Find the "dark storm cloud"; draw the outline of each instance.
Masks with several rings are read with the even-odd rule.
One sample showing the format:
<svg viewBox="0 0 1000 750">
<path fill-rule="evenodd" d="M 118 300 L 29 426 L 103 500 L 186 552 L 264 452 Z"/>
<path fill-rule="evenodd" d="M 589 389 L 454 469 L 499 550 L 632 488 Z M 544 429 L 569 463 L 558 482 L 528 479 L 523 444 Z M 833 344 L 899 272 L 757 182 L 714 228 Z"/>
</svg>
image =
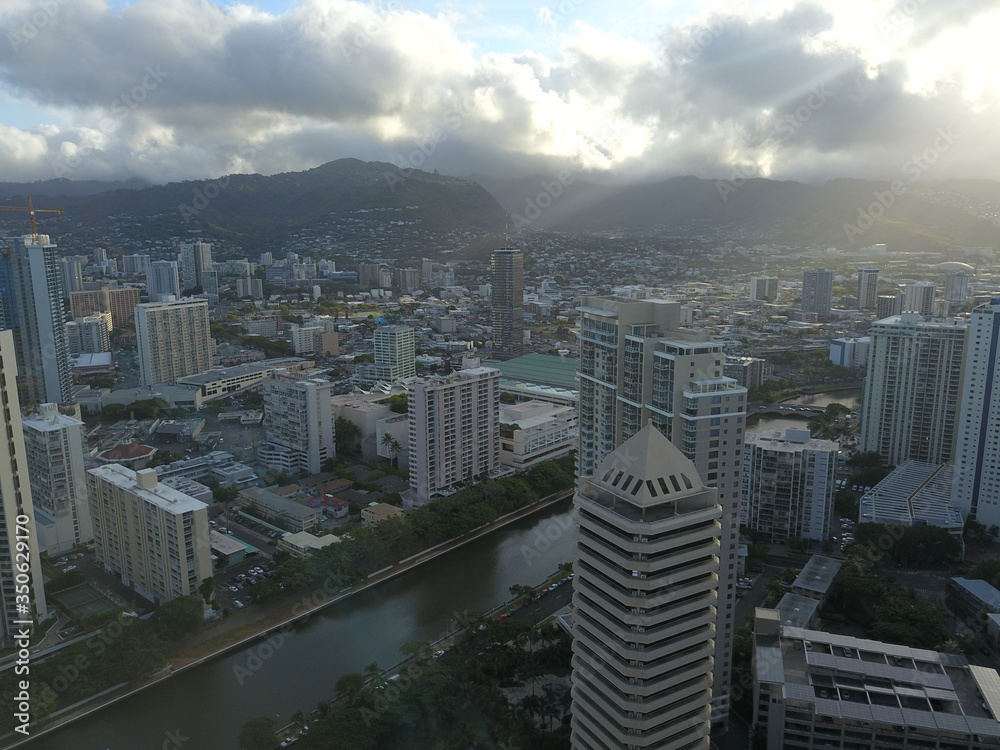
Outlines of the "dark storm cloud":
<svg viewBox="0 0 1000 750">
<path fill-rule="evenodd" d="M 99 0 L 50 0 L 51 16 L 38 16 L 38 0 L 6 0 L 0 10 L 0 83 L 11 98 L 52 109 L 54 123 L 26 129 L 0 125 L 0 166 L 7 179 L 44 179 L 62 167 L 72 179 L 141 176 L 155 180 L 204 177 L 231 171 L 271 173 L 305 168 L 345 155 L 406 165 L 418 153 L 421 167 L 455 173 L 492 173 L 509 177 L 573 165 L 580 170 L 614 170 L 616 177 L 687 173 L 722 177 L 737 164 L 779 177 L 815 179 L 847 175 L 893 177 L 909 153 L 933 140 L 937 127 L 954 126 L 964 135 L 941 174 L 995 176 L 1000 159 L 992 132 L 997 113 L 994 98 L 967 99 L 961 79 L 937 82 L 930 93 L 910 90 L 906 57 L 920 38 L 930 43 L 949 29 L 969 27 L 990 4 L 960 3 L 952 15 L 913 0 L 914 12 L 876 20 L 895 34 L 908 24 L 917 30 L 893 59 L 873 65 L 851 44 L 830 40 L 836 25 L 833 10 L 807 1 L 771 17 L 739 11 L 704 16 L 672 27 L 652 47 L 577 24 L 555 55 L 482 53 L 457 37 L 448 22 L 390 4 L 379 9 L 343 0 L 305 0 L 280 17 L 241 6 L 222 9 L 202 0 L 139 0 L 115 14 Z"/>
</svg>

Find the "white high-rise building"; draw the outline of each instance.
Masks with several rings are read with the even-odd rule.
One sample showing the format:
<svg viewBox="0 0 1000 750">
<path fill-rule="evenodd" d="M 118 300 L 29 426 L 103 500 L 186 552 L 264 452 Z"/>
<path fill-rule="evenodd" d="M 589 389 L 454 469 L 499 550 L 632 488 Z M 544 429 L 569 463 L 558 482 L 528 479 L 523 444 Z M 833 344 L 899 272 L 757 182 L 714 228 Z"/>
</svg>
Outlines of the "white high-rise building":
<svg viewBox="0 0 1000 750">
<path fill-rule="evenodd" d="M 131 470 L 116 463 L 88 470 L 88 489 L 94 533 L 95 556 L 108 572 L 119 575 L 123 583 L 157 605 L 181 597 L 198 595 L 201 582 L 212 575 L 212 565 L 207 504 L 158 481 L 155 469 Z"/>
<path fill-rule="evenodd" d="M 17 373 L 14 333 L 10 330 L 0 330 L 0 392 L 2 399 L 0 418 L 5 438 L 0 440 L 0 572 L 0 641 L 6 646 L 13 646 L 12 638 L 21 627 L 19 621 L 40 622 L 48 616 L 40 562 L 36 520 L 27 468 L 28 464 L 18 397 L 15 385 Z M 27 605 L 27 613 L 19 609 Z"/>
<path fill-rule="evenodd" d="M 969 275 L 964 271 L 957 272 L 945 275 L 944 292 L 944 298 L 950 302 L 959 305 L 964 304 L 968 298 L 969 290 Z"/>
<path fill-rule="evenodd" d="M 13 329 L 17 362 L 19 399 L 22 406 L 27 407 L 43 402 L 66 403 L 72 399 L 72 385 L 65 328 L 65 312 L 61 270 L 56 254 L 56 248 L 47 235 L 27 235 L 4 239 L 0 263 L 0 327 Z"/>
<path fill-rule="evenodd" d="M 255 300 L 263 299 L 263 284 L 262 280 L 255 278 L 238 278 L 236 281 L 238 297 L 242 298 L 249 297 Z"/>
<path fill-rule="evenodd" d="M 83 263 L 79 257 L 62 257 L 60 261 L 63 280 L 63 291 L 67 296 L 74 292 L 79 292 L 83 290 Z"/>
<path fill-rule="evenodd" d="M 832 302 L 833 282 L 834 272 L 820 267 L 814 270 L 807 270 L 803 272 L 803 284 L 801 306 L 802 312 L 816 313 L 820 321 L 828 320 L 831 314 Z"/>
<path fill-rule="evenodd" d="M 747 434 L 744 448 L 743 497 L 740 520 L 752 530 L 770 534 L 772 543 L 782 543 L 787 537 L 824 541 L 829 537 L 833 512 L 836 464 L 839 445 L 832 441 L 812 438 L 809 430 L 786 429 L 784 434 Z"/>
<path fill-rule="evenodd" d="M 603 459 L 593 476 L 581 476 L 574 500 L 576 555 L 573 603 L 574 607 L 571 747 L 575 750 L 607 750 L 611 748 L 659 748 L 665 750 L 708 750 L 709 745 L 720 562 L 721 509 L 714 490 L 704 485 L 694 464 L 649 424 Z"/>
<path fill-rule="evenodd" d="M 331 397 L 333 383 L 315 373 L 291 372 L 277 369 L 263 382 L 264 420 L 267 443 L 258 450 L 258 456 L 263 463 L 271 468 L 290 473 L 306 472 L 310 474 L 319 474 L 324 461 L 335 456 L 335 442 L 334 421 Z"/>
<path fill-rule="evenodd" d="M 181 289 L 177 262 L 160 260 L 150 264 L 147 276 L 147 290 L 151 303 L 165 300 L 172 296 L 176 298 L 180 297 Z"/>
<path fill-rule="evenodd" d="M 962 383 L 954 464 L 953 500 L 967 517 L 987 526 L 1000 525 L 1000 401 L 1000 383 L 996 380 L 1000 369 L 1000 300 L 976 307 L 971 317 Z"/>
<path fill-rule="evenodd" d="M 207 372 L 212 367 L 212 355 L 208 305 L 206 299 L 194 298 L 184 298 L 179 300 L 135 305 L 136 334 L 141 384 L 149 386 L 159 383 L 174 383 L 184 377 Z"/>
<path fill-rule="evenodd" d="M 757 301 L 768 301 L 773 303 L 777 298 L 779 287 L 779 279 L 776 277 L 752 277 L 750 285 L 750 299 Z"/>
<path fill-rule="evenodd" d="M 486 478 L 500 467 L 499 394 L 500 371 L 494 368 L 474 367 L 443 376 L 427 378 L 408 385 L 410 502 L 420 505 L 465 481 Z"/>
<path fill-rule="evenodd" d="M 924 319 L 916 313 L 904 313 L 874 323 L 870 329 L 871 344 L 861 410 L 859 450 L 877 452 L 887 465 L 896 466 L 909 459 L 935 464 L 951 462 L 954 451 L 968 324 L 958 319 Z"/>
<path fill-rule="evenodd" d="M 415 376 L 415 355 L 414 330 L 406 325 L 390 325 L 377 328 L 374 334 L 374 364 L 368 368 L 370 380 L 393 382 L 401 379 Z"/>
<path fill-rule="evenodd" d="M 858 304 L 858 308 L 862 310 L 873 309 L 876 307 L 878 295 L 878 284 L 880 269 L 876 268 L 861 268 L 858 273 L 858 290 L 857 294 Z"/>
<path fill-rule="evenodd" d="M 747 390 L 725 374 L 723 345 L 693 331 L 680 330 L 680 303 L 605 297 L 584 297 L 580 307 L 579 410 L 580 431 L 578 469 L 580 476 L 591 476 L 604 457 L 650 422 L 692 462 L 706 485 L 717 488 L 722 514 L 722 548 L 714 684 L 713 723 L 727 721 L 728 715 L 738 551 L 739 512 L 742 493 L 742 449 Z"/>
<path fill-rule="evenodd" d="M 127 276 L 140 277 L 148 275 L 151 260 L 149 254 L 134 254 L 122 256 L 122 273 Z"/>
<path fill-rule="evenodd" d="M 903 303 L 905 295 L 901 292 L 891 295 L 882 295 L 878 296 L 876 304 L 876 319 L 880 320 L 903 313 Z"/>
<path fill-rule="evenodd" d="M 40 549 L 53 556 L 69 552 L 76 546 L 89 542 L 93 537 L 87 494 L 87 483 L 84 462 L 85 443 L 83 436 L 84 423 L 60 412 L 57 404 L 41 404 L 38 412 L 25 417 L 22 421 L 32 497 L 35 507 Z"/>
<path fill-rule="evenodd" d="M 202 285 L 202 273 L 212 267 L 211 244 L 199 242 L 181 244 L 178 259 L 179 263 L 180 279 L 182 290 L 189 290 Z"/>
<path fill-rule="evenodd" d="M 210 268 L 202 272 L 200 276 L 200 284 L 202 288 L 202 294 L 207 298 L 210 305 L 217 305 L 219 301 L 219 276 L 217 270 Z"/>
<path fill-rule="evenodd" d="M 111 348 L 112 313 L 103 310 L 86 317 L 78 318 L 65 324 L 67 337 L 68 351 L 72 354 L 108 352 Z"/>
<path fill-rule="evenodd" d="M 934 301 L 936 290 L 936 285 L 931 282 L 915 282 L 907 285 L 905 300 L 903 306 L 903 312 L 916 312 L 923 316 L 928 317 L 934 315 Z"/>
</svg>

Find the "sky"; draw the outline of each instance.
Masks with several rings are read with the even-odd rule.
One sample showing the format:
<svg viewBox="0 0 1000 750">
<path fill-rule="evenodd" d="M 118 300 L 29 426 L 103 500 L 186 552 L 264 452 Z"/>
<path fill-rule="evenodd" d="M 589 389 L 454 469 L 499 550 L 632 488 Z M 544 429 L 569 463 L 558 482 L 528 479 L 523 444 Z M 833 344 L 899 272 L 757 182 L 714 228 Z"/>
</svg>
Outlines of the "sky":
<svg viewBox="0 0 1000 750">
<path fill-rule="evenodd" d="M 890 180 L 1000 179 L 1000 0 L 636 0 L 624 4 L 591 0 L 554 0 L 550 3 L 314 0 L 2 0 L 0 15 L 0 181 L 140 178 L 156 183 L 237 173 L 301 171 L 346 156 L 398 166 L 501 179 L 568 173 L 621 182 L 684 175 L 733 180 L 757 176 L 817 183 L 843 176 Z"/>
</svg>

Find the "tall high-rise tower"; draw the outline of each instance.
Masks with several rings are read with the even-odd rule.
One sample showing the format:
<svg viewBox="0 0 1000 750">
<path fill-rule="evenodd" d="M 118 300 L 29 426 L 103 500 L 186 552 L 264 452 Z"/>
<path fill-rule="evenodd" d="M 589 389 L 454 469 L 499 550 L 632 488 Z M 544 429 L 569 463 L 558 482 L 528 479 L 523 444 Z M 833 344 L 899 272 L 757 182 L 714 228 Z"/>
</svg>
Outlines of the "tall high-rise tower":
<svg viewBox="0 0 1000 750">
<path fill-rule="evenodd" d="M 812 270 L 803 271 L 803 285 L 801 307 L 802 312 L 816 313 L 820 320 L 827 320 L 830 316 L 832 304 L 833 278 L 833 271 L 822 268 Z"/>
<path fill-rule="evenodd" d="M 886 464 L 896 466 L 909 459 L 932 463 L 950 462 L 953 457 L 968 326 L 963 320 L 923 320 L 919 314 L 908 312 L 875 322 L 870 329 L 871 343 L 860 418 L 860 451 L 877 452 Z"/>
<path fill-rule="evenodd" d="M 485 478 L 500 467 L 499 370 L 485 367 L 462 369 L 448 376 L 433 376 L 411 383 L 408 387 L 410 503 L 422 504 L 467 480 Z"/>
<path fill-rule="evenodd" d="M 609 748 L 658 748 L 674 750 L 708 750 L 711 718 L 712 683 L 722 510 L 716 499 L 716 490 L 704 486 L 693 463 L 649 424 L 604 459 L 593 476 L 581 476 L 574 502 L 576 553 L 574 592 L 572 747 L 576 750 L 605 750 Z"/>
<path fill-rule="evenodd" d="M 960 271 L 955 273 L 950 273 L 945 276 L 944 289 L 944 298 L 950 302 L 959 305 L 964 304 L 968 298 L 969 282 L 969 275 L 964 271 Z"/>
<path fill-rule="evenodd" d="M 48 616 L 40 562 L 35 519 L 28 473 L 28 465 L 17 392 L 13 386 L 17 375 L 14 333 L 9 330 L 0 330 L 0 392 L 3 398 L 0 407 L 0 426 L 4 427 L 0 442 L 0 545 L 0 642 L 9 647 L 19 627 L 15 622 L 33 620 L 39 622 Z M 28 605 L 28 612 L 19 611 L 19 605 Z"/>
<path fill-rule="evenodd" d="M 265 465 L 291 473 L 305 471 L 311 474 L 319 474 L 324 461 L 336 457 L 334 417 L 330 399 L 333 383 L 317 373 L 290 373 L 282 369 L 272 372 L 263 384 L 264 411 L 265 415 L 264 424 L 268 443 L 258 449 L 258 456 Z"/>
<path fill-rule="evenodd" d="M 147 276 L 147 291 L 151 302 L 158 302 L 164 300 L 171 296 L 179 299 L 181 288 L 177 261 L 162 261 L 151 262 Z"/>
<path fill-rule="evenodd" d="M 776 277 L 752 277 L 750 284 L 750 299 L 757 301 L 767 301 L 772 302 L 777 299 L 779 284 L 779 279 Z"/>
<path fill-rule="evenodd" d="M 61 266 L 56 255 L 56 245 L 50 243 L 48 235 L 26 235 L 21 237 L 4 239 L 0 263 L 0 327 L 13 329 L 19 375 L 18 384 L 20 403 L 25 407 L 43 402 L 66 403 L 72 398 L 72 383 L 69 365 Z"/>
<path fill-rule="evenodd" d="M 725 359 L 722 344 L 694 331 L 680 330 L 680 303 L 605 297 L 584 297 L 580 305 L 579 411 L 580 432 L 578 466 L 580 476 L 592 476 L 603 459 L 642 428 L 649 421 L 693 463 L 705 484 L 717 488 L 718 500 L 723 509 L 720 582 L 712 721 L 721 723 L 728 718 L 739 521 L 743 440 L 747 389 L 723 374 Z"/>
<path fill-rule="evenodd" d="M 934 302 L 936 290 L 936 285 L 931 282 L 915 282 L 907 285 L 905 300 L 903 308 L 903 312 L 916 312 L 923 316 L 928 317 L 932 316 L 934 312 Z"/>
<path fill-rule="evenodd" d="M 202 273 L 212 267 L 211 244 L 199 242 L 185 243 L 180 245 L 179 262 L 180 280 L 183 292 L 202 285 Z"/>
<path fill-rule="evenodd" d="M 491 295 L 493 338 L 493 356 L 498 359 L 508 359 L 523 355 L 523 255 L 521 251 L 513 248 L 500 248 L 491 254 L 492 288 Z"/>
<path fill-rule="evenodd" d="M 40 404 L 39 411 L 24 418 L 22 423 L 27 456 L 27 465 L 34 505 L 48 518 L 44 524 L 39 517 L 38 530 L 40 548 L 52 555 L 62 554 L 92 539 L 93 535 L 86 488 L 87 483 L 84 462 L 83 422 L 60 412 L 57 404 Z"/>
<path fill-rule="evenodd" d="M 994 299 L 990 303 L 979 306 L 973 311 L 966 350 L 956 444 L 953 496 L 956 503 L 968 517 L 988 527 L 1000 523 L 1000 442 L 996 437 L 1000 431 L 1000 382 L 996 379 L 1000 369 L 1000 299 Z"/>
<path fill-rule="evenodd" d="M 61 268 L 63 277 L 63 291 L 67 296 L 75 292 L 79 292 L 83 290 L 83 264 L 79 257 L 65 257 L 60 259 Z"/>
<path fill-rule="evenodd" d="M 415 354 L 414 331 L 411 327 L 403 325 L 390 325 L 377 328 L 374 334 L 374 379 L 394 382 L 400 379 L 415 376 Z"/>
<path fill-rule="evenodd" d="M 743 482 L 744 492 L 741 520 L 752 530 L 770 534 L 773 543 L 781 543 L 789 537 L 823 541 L 829 538 L 833 510 L 834 485 L 839 445 L 832 441 L 812 438 L 809 430 L 789 429 L 783 434 L 748 434 L 745 442 Z"/>
<path fill-rule="evenodd" d="M 862 310 L 873 309 L 876 307 L 878 295 L 878 282 L 880 269 L 876 268 L 861 268 L 858 273 L 858 290 L 857 294 L 858 304 L 858 308 Z"/>
<path fill-rule="evenodd" d="M 184 298 L 173 301 L 140 304 L 135 306 L 135 319 L 139 369 L 142 384 L 150 386 L 159 383 L 173 383 L 184 377 L 208 371 L 212 364 L 211 339 L 208 306 L 206 299 L 196 298 Z"/>
</svg>

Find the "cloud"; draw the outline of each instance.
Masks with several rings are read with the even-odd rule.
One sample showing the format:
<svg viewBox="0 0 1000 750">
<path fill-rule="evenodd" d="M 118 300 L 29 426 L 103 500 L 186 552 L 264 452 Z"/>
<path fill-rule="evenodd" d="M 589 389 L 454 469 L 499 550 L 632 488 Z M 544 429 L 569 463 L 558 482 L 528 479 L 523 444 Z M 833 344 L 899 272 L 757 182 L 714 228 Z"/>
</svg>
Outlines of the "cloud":
<svg viewBox="0 0 1000 750">
<path fill-rule="evenodd" d="M 345 156 L 405 163 L 414 151 L 423 152 L 423 169 L 508 176 L 567 167 L 628 177 L 691 173 L 725 178 L 736 167 L 775 177 L 814 180 L 843 176 L 894 178 L 909 155 L 933 142 L 938 127 L 954 127 L 962 137 L 935 175 L 1000 177 L 1000 146 L 992 135 L 997 116 L 999 54 L 992 43 L 1000 18 L 990 3 L 962 2 L 946 15 L 919 0 L 900 6 L 847 2 L 731 3 L 664 26 L 662 34 L 600 30 L 583 16 L 556 17 L 554 8 L 540 16 L 544 33 L 559 33 L 556 51 L 494 52 L 461 38 L 462 17 L 409 11 L 395 1 L 378 7 L 348 0 L 303 0 L 283 15 L 270 15 L 245 4 L 220 8 L 205 0 L 139 0 L 114 13 L 103 0 L 6 0 L 0 10 L 0 81 L 6 96 L 50 115 L 53 120 L 28 129 L 0 124 L 0 164 L 7 180 L 141 177 L 154 181 L 205 178 L 235 171 L 270 173 L 300 169 Z"/>
</svg>

